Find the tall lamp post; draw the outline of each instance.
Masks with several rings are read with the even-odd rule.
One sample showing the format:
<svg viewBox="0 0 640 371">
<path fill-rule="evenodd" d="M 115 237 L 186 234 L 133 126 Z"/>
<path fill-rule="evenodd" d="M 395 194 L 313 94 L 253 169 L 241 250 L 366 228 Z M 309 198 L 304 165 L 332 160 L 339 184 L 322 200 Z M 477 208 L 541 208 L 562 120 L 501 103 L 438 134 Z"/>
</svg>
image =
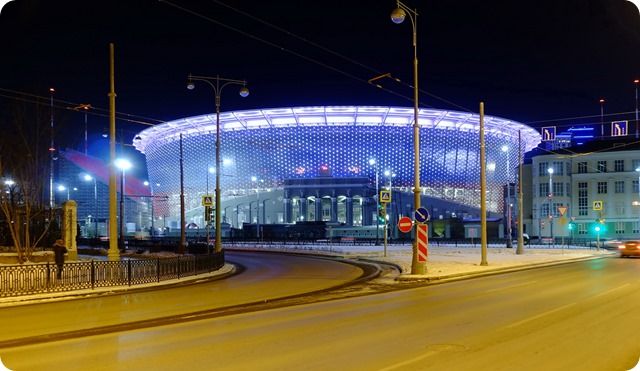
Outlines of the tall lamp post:
<svg viewBox="0 0 640 371">
<path fill-rule="evenodd" d="M 554 169 L 552 168 L 548 168 L 549 178 L 549 213 L 550 235 L 551 241 L 553 244 L 553 177 Z"/>
<path fill-rule="evenodd" d="M 511 171 L 509 161 L 509 147 L 505 144 L 501 149 L 506 154 L 507 180 L 507 201 L 505 207 L 506 214 L 507 220 L 507 236 L 508 236 L 506 244 L 506 248 L 512 248 L 512 229 L 511 208 L 510 181 L 511 175 L 510 177 Z"/>
<path fill-rule="evenodd" d="M 87 181 L 93 181 L 94 189 L 94 217 L 93 215 L 95 230 L 94 237 L 98 239 L 98 222 L 97 218 L 98 214 L 97 191 L 97 185 L 96 178 L 88 174 L 84 174 L 84 180 Z"/>
<path fill-rule="evenodd" d="M 216 178 L 215 201 L 215 251 L 219 253 L 222 249 L 221 230 L 221 195 L 220 178 L 221 174 L 220 143 L 220 97 L 223 88 L 229 85 L 242 85 L 239 93 L 241 97 L 248 97 L 249 91 L 244 80 L 237 80 L 221 78 L 219 76 L 213 77 L 188 75 L 189 83 L 188 81 L 187 88 L 192 91 L 195 87 L 194 81 L 202 81 L 210 85 L 213 89 L 215 94 L 216 116 Z"/>
<path fill-rule="evenodd" d="M 397 8 L 392 11 L 391 15 L 391 19 L 394 23 L 399 24 L 403 22 L 407 15 L 408 15 L 412 25 L 413 35 L 413 46 L 414 52 L 413 69 L 414 107 L 414 121 L 413 125 L 414 151 L 414 208 L 417 210 L 420 206 L 420 172 L 419 168 L 420 164 L 419 139 L 418 108 L 418 70 L 417 47 L 417 19 L 418 13 L 411 9 L 401 2 L 397 0 Z M 412 262 L 411 273 L 421 275 L 426 273 L 426 263 L 418 261 L 418 233 L 415 233 L 415 237 L 412 249 Z"/>
<path fill-rule="evenodd" d="M 120 191 L 120 206 L 119 204 L 120 212 L 120 221 L 119 225 L 120 231 L 118 243 L 121 250 L 125 248 L 125 240 L 124 236 L 125 234 L 124 223 L 125 215 L 124 204 L 125 182 L 125 172 L 132 167 L 131 163 L 125 159 L 118 159 L 114 162 L 116 167 L 122 170 L 121 178 Z"/>
<path fill-rule="evenodd" d="M 376 196 L 375 194 L 376 204 L 376 212 L 375 216 L 376 226 L 376 230 L 375 245 L 379 245 L 379 225 L 378 214 L 380 209 L 379 196 L 379 186 L 378 171 L 378 167 L 375 159 L 370 159 L 369 162 L 370 165 L 374 166 L 375 172 L 375 188 Z"/>
</svg>

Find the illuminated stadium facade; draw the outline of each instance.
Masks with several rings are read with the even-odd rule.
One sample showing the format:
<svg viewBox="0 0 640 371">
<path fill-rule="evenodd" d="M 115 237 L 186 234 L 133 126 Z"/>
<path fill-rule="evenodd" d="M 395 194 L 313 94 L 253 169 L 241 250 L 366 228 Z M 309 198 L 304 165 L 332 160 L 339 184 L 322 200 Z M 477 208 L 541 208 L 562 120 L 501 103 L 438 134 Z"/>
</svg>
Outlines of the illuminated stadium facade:
<svg viewBox="0 0 640 371">
<path fill-rule="evenodd" d="M 375 190 L 376 171 L 379 178 L 379 189 L 391 183 L 394 192 L 411 194 L 414 173 L 413 130 L 413 107 L 328 106 L 263 109 L 220 113 L 222 215 L 233 227 L 240 227 L 242 222 L 287 223 L 303 220 L 322 220 L 353 225 L 372 225 L 376 211 Z M 183 184 L 187 221 L 202 226 L 202 195 L 214 193 L 216 175 L 209 170 L 215 167 L 216 114 L 214 113 L 171 121 L 147 129 L 139 133 L 134 142 L 136 149 L 145 154 L 155 200 L 155 217 L 179 221 L 181 184 L 180 179 L 181 148 L 182 144 Z M 480 205 L 479 114 L 431 109 L 419 109 L 420 140 L 420 184 L 425 198 L 438 199 L 477 209 Z M 518 139 L 520 135 L 523 152 L 527 152 L 540 144 L 540 135 L 536 130 L 523 124 L 499 117 L 484 116 L 486 154 L 487 210 L 501 213 L 504 200 L 503 190 L 508 180 L 516 182 L 515 168 L 518 164 Z M 397 215 L 406 214 L 411 210 L 412 196 L 406 196 L 397 209 Z M 386 169 L 396 175 L 388 179 L 383 175 Z M 507 162 L 514 173 L 508 179 Z M 376 159 L 376 165 L 370 165 L 370 159 Z M 340 178 L 343 185 L 334 187 Z"/>
</svg>

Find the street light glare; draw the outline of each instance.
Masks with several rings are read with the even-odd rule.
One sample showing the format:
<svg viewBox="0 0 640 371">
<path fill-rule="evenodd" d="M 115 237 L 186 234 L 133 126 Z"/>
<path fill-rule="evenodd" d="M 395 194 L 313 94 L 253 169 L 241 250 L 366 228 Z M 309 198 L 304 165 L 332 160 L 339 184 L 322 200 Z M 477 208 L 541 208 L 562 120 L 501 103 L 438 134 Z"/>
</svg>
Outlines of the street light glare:
<svg viewBox="0 0 640 371">
<path fill-rule="evenodd" d="M 249 89 L 244 86 L 240 89 L 239 93 L 242 98 L 247 97 L 249 94 Z"/>
<path fill-rule="evenodd" d="M 187 85 L 187 89 L 189 90 L 193 90 L 195 88 L 195 84 L 191 81 L 189 81 Z"/>
<path fill-rule="evenodd" d="M 117 159 L 115 162 L 115 166 L 119 168 L 119 169 L 126 170 L 130 169 L 132 166 L 132 165 L 129 160 L 123 159 Z"/>
<path fill-rule="evenodd" d="M 394 23 L 398 24 L 402 23 L 405 19 L 406 18 L 406 14 L 404 10 L 398 7 L 391 12 L 391 19 Z"/>
</svg>

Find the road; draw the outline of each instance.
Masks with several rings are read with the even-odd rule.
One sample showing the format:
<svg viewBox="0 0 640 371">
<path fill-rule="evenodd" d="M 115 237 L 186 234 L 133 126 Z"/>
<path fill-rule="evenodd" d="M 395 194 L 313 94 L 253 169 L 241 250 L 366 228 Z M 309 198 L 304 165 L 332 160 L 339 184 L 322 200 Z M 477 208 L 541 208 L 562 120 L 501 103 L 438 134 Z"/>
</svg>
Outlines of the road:
<svg viewBox="0 0 640 371">
<path fill-rule="evenodd" d="M 627 370 L 637 364 L 640 353 L 640 259 L 605 258 L 384 293 L 184 322 L 133 330 L 3 349 L 0 354 L 5 365 L 16 370 L 42 370 L 54 367 L 67 370 L 99 369 L 103 370 L 175 370 L 325 370 L 334 369 L 367 370 Z"/>
<path fill-rule="evenodd" d="M 0 307 L 0 348 L 25 342 L 32 343 L 59 337 L 81 336 L 136 327 L 153 325 L 154 321 L 167 322 L 167 318 L 178 319 L 184 316 L 206 313 L 216 313 L 216 309 L 222 308 L 227 312 L 232 308 L 250 303 L 261 302 L 330 288 L 349 282 L 362 276 L 363 270 L 350 264 L 322 259 L 313 259 L 292 255 L 249 252 L 226 252 L 227 261 L 239 263 L 241 268 L 246 269 L 243 273 L 226 279 L 191 285 L 183 285 L 159 290 L 137 291 L 122 294 L 93 297 L 77 300 L 65 300 L 31 305 Z"/>
</svg>

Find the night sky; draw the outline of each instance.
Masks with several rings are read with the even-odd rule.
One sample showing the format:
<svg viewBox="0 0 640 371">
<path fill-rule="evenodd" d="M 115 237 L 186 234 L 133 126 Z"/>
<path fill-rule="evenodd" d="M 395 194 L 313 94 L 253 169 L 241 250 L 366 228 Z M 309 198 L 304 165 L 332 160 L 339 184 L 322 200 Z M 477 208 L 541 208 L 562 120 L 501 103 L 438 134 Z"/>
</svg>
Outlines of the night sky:
<svg viewBox="0 0 640 371">
<path fill-rule="evenodd" d="M 336 105 L 377 105 L 412 106 L 412 29 L 408 18 L 401 26 L 391 22 L 389 14 L 395 7 L 394 0 L 304 1 L 131 0 L 87 1 L 14 0 L 5 5 L 0 16 L 0 106 L 3 111 L 16 103 L 18 95 L 25 94 L 49 108 L 49 88 L 54 87 L 56 127 L 73 135 L 62 135 L 55 140 L 75 149 L 83 150 L 84 116 L 67 108 L 90 103 L 94 108 L 88 117 L 90 138 L 100 140 L 103 129 L 108 127 L 109 43 L 115 43 L 115 80 L 117 124 L 129 137 L 148 126 L 124 119 L 154 124 L 167 120 L 215 112 L 214 92 L 202 83 L 192 91 L 186 90 L 187 74 L 246 79 L 251 96 L 241 99 L 233 85 L 222 91 L 221 111 L 299 106 Z M 418 11 L 419 106 L 477 112 L 479 102 L 484 101 L 486 114 L 513 119 L 535 127 L 555 125 L 561 127 L 599 123 L 602 97 L 606 121 L 635 118 L 635 79 L 640 77 L 640 15 L 637 8 L 626 0 L 538 0 L 532 1 L 408 0 L 404 3 Z M 366 81 L 387 72 L 404 83 L 385 78 L 377 81 L 386 89 L 377 88 Z"/>
</svg>

